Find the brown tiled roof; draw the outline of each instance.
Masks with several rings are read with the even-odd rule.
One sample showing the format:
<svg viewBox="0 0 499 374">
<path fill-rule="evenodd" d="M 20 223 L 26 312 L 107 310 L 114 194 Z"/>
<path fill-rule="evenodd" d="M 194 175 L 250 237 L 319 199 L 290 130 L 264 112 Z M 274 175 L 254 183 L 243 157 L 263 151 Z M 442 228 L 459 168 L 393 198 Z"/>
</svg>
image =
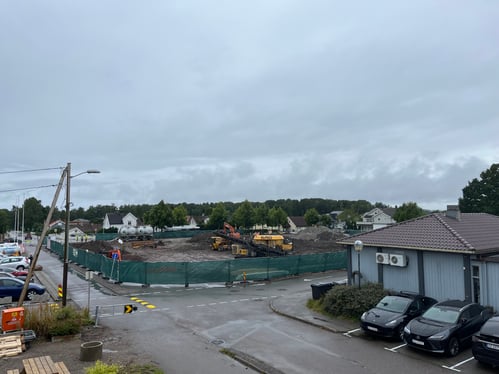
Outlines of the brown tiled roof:
<svg viewBox="0 0 499 374">
<path fill-rule="evenodd" d="M 360 234 L 338 241 L 339 244 L 351 245 L 357 240 L 361 240 L 365 246 L 402 248 L 422 250 L 478 253 L 499 252 L 499 217 L 484 213 L 460 213 L 460 219 L 448 217 L 443 213 L 435 213 L 418 218 L 402 222 L 394 225 Z"/>
</svg>

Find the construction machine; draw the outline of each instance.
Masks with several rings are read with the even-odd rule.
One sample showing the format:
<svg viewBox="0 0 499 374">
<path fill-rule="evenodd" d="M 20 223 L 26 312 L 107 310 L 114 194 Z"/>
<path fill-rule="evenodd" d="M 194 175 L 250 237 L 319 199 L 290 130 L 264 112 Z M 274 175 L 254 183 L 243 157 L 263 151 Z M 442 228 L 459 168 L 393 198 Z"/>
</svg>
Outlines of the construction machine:
<svg viewBox="0 0 499 374">
<path fill-rule="evenodd" d="M 211 246 L 212 244 L 212 249 L 216 251 L 222 251 L 229 250 L 231 249 L 231 245 L 230 240 L 220 236 L 214 236 L 210 238 L 212 239 L 212 241 Z"/>
<path fill-rule="evenodd" d="M 285 239 L 283 235 L 278 235 L 272 234 L 264 235 L 257 233 L 252 237 L 252 242 L 257 245 L 262 245 L 283 250 L 288 252 L 293 249 L 293 243 Z"/>
<path fill-rule="evenodd" d="M 245 239 L 241 237 L 240 233 L 235 230 L 230 224 L 224 222 L 224 229 L 216 232 L 217 236 L 212 237 L 212 248 L 215 250 L 222 250 L 231 249 L 232 253 L 235 257 L 261 257 L 280 256 L 288 254 L 292 249 L 292 243 L 288 241 L 281 235 L 265 235 L 257 234 L 249 239 Z"/>
</svg>

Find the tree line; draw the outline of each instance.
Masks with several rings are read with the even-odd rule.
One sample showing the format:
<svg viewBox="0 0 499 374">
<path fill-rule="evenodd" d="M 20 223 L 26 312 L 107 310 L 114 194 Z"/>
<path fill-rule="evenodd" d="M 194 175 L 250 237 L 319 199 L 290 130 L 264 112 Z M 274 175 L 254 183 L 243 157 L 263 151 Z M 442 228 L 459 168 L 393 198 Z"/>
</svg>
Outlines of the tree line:
<svg viewBox="0 0 499 374">
<path fill-rule="evenodd" d="M 131 213 L 146 223 L 158 229 L 186 224 L 186 216 L 209 217 L 207 229 L 215 229 L 223 227 L 225 220 L 238 227 L 251 227 L 256 224 L 265 224 L 269 226 L 287 226 L 287 216 L 303 216 L 308 225 L 322 224 L 328 227 L 331 223 L 330 212 L 341 211 L 338 219 L 346 223 L 348 228 L 355 228 L 355 222 L 360 220 L 362 214 L 376 207 L 385 208 L 389 206 L 380 202 L 372 203 L 365 200 L 338 200 L 318 198 L 307 198 L 303 199 L 287 199 L 269 200 L 262 202 L 251 202 L 246 200 L 242 202 L 188 203 L 170 204 L 162 200 L 157 204 L 122 205 L 118 207 L 114 205 L 103 205 L 91 206 L 87 209 L 82 208 L 72 209 L 70 213 L 72 219 L 84 219 L 96 224 L 101 224 L 107 213 Z M 490 168 L 480 173 L 480 179 L 476 178 L 471 181 L 463 189 L 463 197 L 458 200 L 461 212 L 482 212 L 499 215 L 499 164 L 493 164 Z M 42 205 L 40 200 L 32 197 L 25 200 L 23 206 L 13 206 L 11 210 L 0 209 L 0 234 L 14 229 L 16 218 L 19 222 L 19 213 L 23 216 L 25 231 L 40 231 L 51 207 Z M 394 219 L 399 222 L 426 214 L 427 213 L 414 202 L 407 202 L 396 208 Z M 52 220 L 65 220 L 66 211 L 55 207 Z"/>
</svg>

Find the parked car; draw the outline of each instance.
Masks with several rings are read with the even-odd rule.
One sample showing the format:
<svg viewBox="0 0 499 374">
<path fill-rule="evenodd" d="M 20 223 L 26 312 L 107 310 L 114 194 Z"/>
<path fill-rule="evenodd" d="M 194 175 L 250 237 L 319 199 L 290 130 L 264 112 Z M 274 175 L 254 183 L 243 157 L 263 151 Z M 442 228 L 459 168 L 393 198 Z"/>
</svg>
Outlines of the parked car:
<svg viewBox="0 0 499 374">
<path fill-rule="evenodd" d="M 403 339 L 404 328 L 409 321 L 420 315 L 437 302 L 435 299 L 414 293 L 406 292 L 400 292 L 399 294 L 387 296 L 381 299 L 375 307 L 362 314 L 360 321 L 361 328 L 367 334 L 390 338 Z"/>
<path fill-rule="evenodd" d="M 499 367 L 499 316 L 494 316 L 487 321 L 482 327 L 479 332 L 472 337 L 472 351 L 474 358 L 480 362 L 491 365 L 495 367 Z"/>
<path fill-rule="evenodd" d="M 0 269 L 0 277 L 11 277 L 19 279 L 23 281 L 26 280 L 28 273 L 29 272 L 21 271 L 17 271 L 17 270 L 12 272 L 10 271 L 1 271 Z M 34 281 L 33 276 L 31 280 L 32 281 Z"/>
<path fill-rule="evenodd" d="M 15 276 L 26 276 L 28 275 L 28 271 L 26 270 L 17 270 L 15 266 L 13 265 L 7 265 L 1 264 L 0 267 L 0 272 L 5 272 L 13 274 Z"/>
<path fill-rule="evenodd" d="M 436 304 L 430 308 L 421 316 L 414 319 L 405 326 L 404 333 L 404 338 L 408 346 L 419 349 L 439 353 L 445 353 L 450 356 L 454 356 L 458 354 L 462 346 L 470 342 L 472 337 L 492 315 L 492 311 L 476 303 L 472 303 L 458 300 L 450 300 L 442 302 Z"/>
<path fill-rule="evenodd" d="M 18 301 L 21 295 L 25 282 L 21 280 L 15 278 L 9 277 L 0 277 L 0 297 L 12 297 L 12 301 Z M 26 295 L 26 299 L 31 300 L 33 299 L 34 295 L 41 295 L 45 293 L 45 287 L 39 284 L 30 281 L 27 291 Z"/>
<path fill-rule="evenodd" d="M 0 267 L 6 265 L 4 266 L 14 267 L 19 270 L 23 270 L 29 268 L 30 264 L 30 262 L 29 258 L 22 256 L 7 256 L 9 257 L 1 258 L 0 261 Z"/>
</svg>

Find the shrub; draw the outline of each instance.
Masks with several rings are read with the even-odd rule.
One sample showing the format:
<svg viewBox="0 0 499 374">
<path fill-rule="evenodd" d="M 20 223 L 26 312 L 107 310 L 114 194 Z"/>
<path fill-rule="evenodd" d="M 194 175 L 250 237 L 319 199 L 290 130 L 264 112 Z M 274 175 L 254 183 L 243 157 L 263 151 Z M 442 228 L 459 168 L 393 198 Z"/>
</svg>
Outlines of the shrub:
<svg viewBox="0 0 499 374">
<path fill-rule="evenodd" d="M 106 364 L 99 360 L 97 361 L 96 361 L 95 365 L 86 369 L 85 372 L 87 374 L 118 374 L 119 370 L 119 366 L 116 364 Z"/>
<path fill-rule="evenodd" d="M 365 311 L 370 309 L 376 305 L 381 298 L 389 294 L 389 292 L 384 290 L 381 284 L 373 283 L 368 283 L 360 288 L 360 289 L 354 286 L 344 285 L 338 285 L 329 290 L 321 301 L 321 306 L 325 312 L 335 316 L 358 319 Z"/>
<path fill-rule="evenodd" d="M 99 360 L 91 367 L 86 369 L 85 373 L 88 374 L 164 374 L 164 371 L 153 365 L 146 364 L 142 365 L 134 364 L 129 364 L 121 366 L 117 364 L 106 364 Z"/>
<path fill-rule="evenodd" d="M 79 333 L 82 327 L 91 323 L 88 309 L 76 310 L 74 307 L 68 306 L 61 308 L 56 304 L 40 304 L 35 307 L 26 308 L 25 313 L 25 321 L 24 328 L 34 330 L 37 336 L 43 336 L 49 338 L 56 336 L 73 335 Z"/>
</svg>

